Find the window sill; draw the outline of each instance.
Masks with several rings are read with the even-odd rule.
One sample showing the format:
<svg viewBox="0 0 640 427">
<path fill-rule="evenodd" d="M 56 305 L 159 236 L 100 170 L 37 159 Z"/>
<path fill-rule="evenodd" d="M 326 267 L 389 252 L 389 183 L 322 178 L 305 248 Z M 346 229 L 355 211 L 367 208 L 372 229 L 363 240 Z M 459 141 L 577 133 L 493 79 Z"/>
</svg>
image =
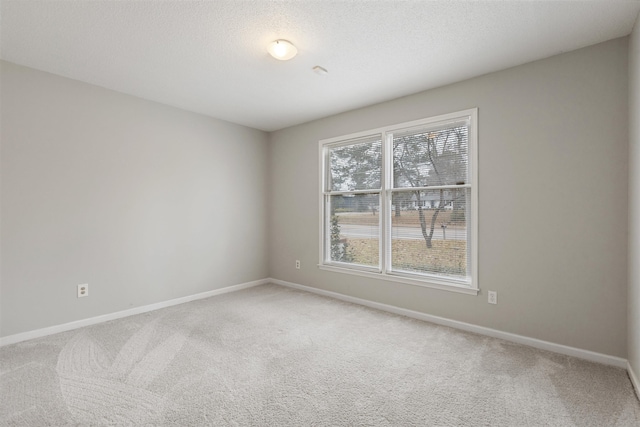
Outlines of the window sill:
<svg viewBox="0 0 640 427">
<path fill-rule="evenodd" d="M 418 280 L 396 275 L 365 271 L 339 267 L 330 265 L 319 264 L 318 268 L 322 270 L 334 272 L 354 275 L 381 280 L 396 282 L 410 285 L 436 289 L 452 292 L 473 295 L 478 295 L 479 289 L 466 285 L 445 281 L 436 280 L 432 279 Z"/>
</svg>

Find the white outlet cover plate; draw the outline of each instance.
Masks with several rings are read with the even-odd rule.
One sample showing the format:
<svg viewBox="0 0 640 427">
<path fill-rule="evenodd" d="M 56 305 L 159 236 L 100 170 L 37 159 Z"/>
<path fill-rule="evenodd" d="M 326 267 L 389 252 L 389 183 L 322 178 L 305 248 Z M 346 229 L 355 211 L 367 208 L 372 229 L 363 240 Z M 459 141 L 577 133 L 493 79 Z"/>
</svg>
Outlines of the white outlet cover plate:
<svg viewBox="0 0 640 427">
<path fill-rule="evenodd" d="M 488 303 L 493 304 L 497 304 L 497 292 L 495 291 L 488 291 Z"/>
<path fill-rule="evenodd" d="M 81 284 L 77 286 L 77 297 L 79 298 L 88 296 L 88 284 Z"/>
</svg>

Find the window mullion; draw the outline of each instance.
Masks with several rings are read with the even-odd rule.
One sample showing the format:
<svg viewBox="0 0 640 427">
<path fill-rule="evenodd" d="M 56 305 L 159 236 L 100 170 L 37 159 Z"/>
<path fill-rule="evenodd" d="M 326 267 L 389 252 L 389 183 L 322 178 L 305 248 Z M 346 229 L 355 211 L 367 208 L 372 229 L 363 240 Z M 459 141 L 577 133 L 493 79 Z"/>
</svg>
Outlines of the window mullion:
<svg viewBox="0 0 640 427">
<path fill-rule="evenodd" d="M 471 189 L 473 185 L 469 184 L 453 184 L 451 185 L 430 186 L 420 187 L 411 187 L 393 188 L 393 191 L 399 193 L 406 192 L 425 191 L 440 190 L 457 189 L 466 188 Z"/>
<path fill-rule="evenodd" d="M 383 137 L 384 144 L 383 147 L 383 189 L 381 200 L 384 206 L 384 216 L 381 216 L 381 231 L 383 235 L 382 244 L 380 248 L 380 261 L 383 274 L 389 272 L 391 268 L 391 190 L 393 186 L 393 147 L 392 134 L 384 132 Z"/>
<path fill-rule="evenodd" d="M 383 145 L 382 143 L 381 184 L 381 190 L 379 198 L 380 214 L 378 219 L 379 221 L 379 240 L 378 267 L 380 272 L 383 272 L 385 267 L 384 262 L 384 254 L 386 242 L 385 227 L 385 220 L 387 213 L 387 207 L 385 202 L 386 182 L 386 169 L 387 171 L 386 160 L 387 157 L 384 139 L 384 134 L 383 132 L 382 137 Z"/>
<path fill-rule="evenodd" d="M 348 195 L 371 194 L 373 194 L 380 193 L 381 189 L 373 189 L 371 190 L 356 190 L 334 191 L 326 191 L 325 190 L 324 195 L 330 195 L 328 196 L 335 195 L 333 196 Z"/>
</svg>

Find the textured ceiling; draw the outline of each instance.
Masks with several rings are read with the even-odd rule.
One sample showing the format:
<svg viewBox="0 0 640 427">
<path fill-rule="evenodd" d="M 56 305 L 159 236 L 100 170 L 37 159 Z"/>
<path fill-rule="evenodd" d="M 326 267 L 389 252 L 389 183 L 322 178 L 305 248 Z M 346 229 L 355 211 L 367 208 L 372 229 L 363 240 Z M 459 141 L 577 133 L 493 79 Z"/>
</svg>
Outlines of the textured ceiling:
<svg viewBox="0 0 640 427">
<path fill-rule="evenodd" d="M 539 59 L 629 34 L 640 9 L 639 0 L 563 1 L 329 1 L 325 0 L 279 1 L 23 1 L 1 0 L 1 36 L 0 55 L 1 59 L 267 131 L 274 130 Z M 274 60 L 266 52 L 267 43 L 278 38 L 288 39 L 298 47 L 298 56 L 287 62 Z M 329 70 L 323 77 L 311 71 L 317 64 Z"/>
</svg>

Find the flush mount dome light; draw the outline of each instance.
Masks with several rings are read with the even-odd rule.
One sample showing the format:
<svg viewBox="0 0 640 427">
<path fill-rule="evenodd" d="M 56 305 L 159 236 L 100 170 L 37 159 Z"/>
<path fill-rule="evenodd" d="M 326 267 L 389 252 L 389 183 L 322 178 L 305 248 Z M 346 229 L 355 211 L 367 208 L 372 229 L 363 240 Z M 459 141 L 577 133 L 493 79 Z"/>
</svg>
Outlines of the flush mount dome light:
<svg viewBox="0 0 640 427">
<path fill-rule="evenodd" d="M 274 41 L 269 44 L 268 48 L 268 52 L 275 58 L 279 60 L 288 60 L 294 57 L 297 53 L 297 48 L 292 44 L 286 40 L 279 39 Z"/>
</svg>

